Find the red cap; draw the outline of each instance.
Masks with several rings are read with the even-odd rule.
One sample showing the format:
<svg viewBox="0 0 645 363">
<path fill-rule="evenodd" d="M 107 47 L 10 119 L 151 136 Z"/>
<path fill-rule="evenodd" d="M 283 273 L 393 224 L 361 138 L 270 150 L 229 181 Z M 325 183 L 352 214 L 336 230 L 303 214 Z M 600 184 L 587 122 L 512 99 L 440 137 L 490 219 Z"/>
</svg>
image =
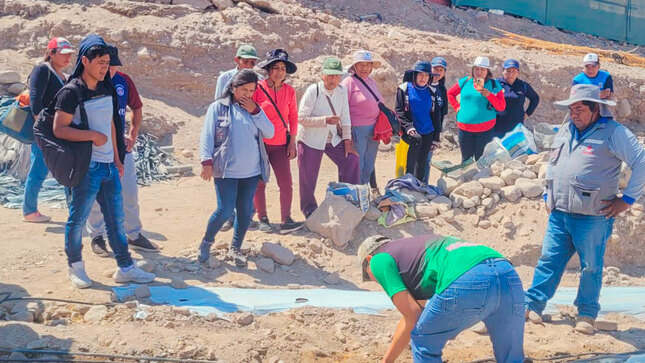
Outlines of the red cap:
<svg viewBox="0 0 645 363">
<path fill-rule="evenodd" d="M 74 51 L 72 47 L 72 45 L 66 38 L 60 37 L 55 37 L 50 40 L 48 44 L 47 49 L 60 49 L 60 54 L 64 54 L 73 53 Z"/>
</svg>

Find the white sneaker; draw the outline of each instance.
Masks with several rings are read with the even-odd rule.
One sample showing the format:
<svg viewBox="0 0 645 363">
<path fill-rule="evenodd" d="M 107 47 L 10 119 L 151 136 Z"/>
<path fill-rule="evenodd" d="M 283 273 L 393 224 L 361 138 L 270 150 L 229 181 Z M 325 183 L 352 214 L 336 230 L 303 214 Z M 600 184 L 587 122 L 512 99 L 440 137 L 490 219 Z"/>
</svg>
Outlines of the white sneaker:
<svg viewBox="0 0 645 363">
<path fill-rule="evenodd" d="M 117 269 L 113 276 L 114 281 L 118 283 L 134 282 L 139 283 L 148 283 L 153 281 L 156 277 L 153 273 L 149 273 L 144 271 L 135 264 L 132 268 L 125 272 L 121 268 L 117 268 Z"/>
<path fill-rule="evenodd" d="M 73 265 L 68 268 L 68 276 L 73 286 L 80 289 L 88 288 L 92 286 L 92 281 L 86 273 L 84 263 L 83 261 L 79 261 L 71 264 Z"/>
</svg>

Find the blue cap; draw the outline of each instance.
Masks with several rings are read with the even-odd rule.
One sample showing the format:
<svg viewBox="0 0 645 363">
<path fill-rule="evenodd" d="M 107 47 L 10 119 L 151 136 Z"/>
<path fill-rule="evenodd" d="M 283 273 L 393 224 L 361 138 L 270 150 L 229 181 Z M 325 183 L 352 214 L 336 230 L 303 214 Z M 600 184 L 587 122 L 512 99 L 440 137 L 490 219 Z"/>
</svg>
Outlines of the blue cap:
<svg viewBox="0 0 645 363">
<path fill-rule="evenodd" d="M 504 69 L 513 68 L 517 68 L 518 70 L 520 69 L 520 65 L 518 61 L 514 59 L 508 59 L 504 61 L 503 66 Z"/>
<path fill-rule="evenodd" d="M 442 57 L 436 57 L 432 59 L 431 64 L 432 67 L 439 66 L 443 66 L 441 67 L 447 68 L 447 61 Z"/>
<path fill-rule="evenodd" d="M 429 74 L 433 73 L 432 72 L 430 63 L 426 61 L 417 61 L 414 66 L 414 72 L 421 72 Z"/>
</svg>

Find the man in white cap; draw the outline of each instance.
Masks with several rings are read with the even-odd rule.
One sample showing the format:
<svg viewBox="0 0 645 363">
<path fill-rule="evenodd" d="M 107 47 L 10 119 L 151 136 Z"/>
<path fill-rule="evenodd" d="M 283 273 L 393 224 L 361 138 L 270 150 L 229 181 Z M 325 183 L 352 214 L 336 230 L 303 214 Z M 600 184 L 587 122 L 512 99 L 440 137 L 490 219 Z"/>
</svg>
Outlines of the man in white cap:
<svg viewBox="0 0 645 363">
<path fill-rule="evenodd" d="M 402 315 L 382 362 L 394 362 L 410 343 L 413 360 L 417 363 L 441 363 L 442 351 L 448 340 L 452 340 L 461 332 L 481 321 L 485 324 L 492 342 L 496 361 L 504 363 L 520 363 L 524 361 L 523 344 L 524 325 L 522 299 L 523 290 L 521 280 L 509 261 L 498 252 L 487 246 L 471 243 L 458 238 L 429 234 L 395 240 L 379 235 L 371 236 L 364 240 L 357 251 L 358 258 L 364 282 L 370 280 L 379 283 Z"/>
<path fill-rule="evenodd" d="M 645 150 L 632 133 L 624 126 L 614 120 L 607 106 L 615 106 L 615 102 L 601 99 L 599 88 L 593 85 L 581 84 L 572 87 L 569 99 L 553 103 L 555 107 L 570 112 L 570 119 L 560 130 L 556 138 L 557 142 L 549 161 L 546 176 L 545 200 L 549 217 L 546 233 L 543 241 L 542 254 L 535 269 L 532 285 L 526 292 L 525 302 L 527 309 L 527 318 L 536 324 L 541 322 L 540 315 L 555 292 L 568 261 L 577 252 L 580 258 L 581 272 L 578 293 L 574 303 L 578 310 L 578 317 L 575 330 L 587 334 L 593 334 L 595 320 L 600 309 L 599 296 L 602 284 L 603 260 L 607 241 L 611 234 L 615 217 L 626 210 L 641 197 L 645 184 Z M 623 161 L 633 171 L 628 184 L 620 196 L 619 178 Z"/>
<path fill-rule="evenodd" d="M 599 56 L 595 53 L 590 53 L 584 56 L 583 61 L 584 67 L 582 72 L 573 78 L 572 85 L 581 84 L 590 84 L 595 85 L 600 88 L 601 92 L 600 95 L 602 99 L 608 99 L 612 98 L 614 90 L 612 77 L 609 72 L 600 69 Z"/>
</svg>

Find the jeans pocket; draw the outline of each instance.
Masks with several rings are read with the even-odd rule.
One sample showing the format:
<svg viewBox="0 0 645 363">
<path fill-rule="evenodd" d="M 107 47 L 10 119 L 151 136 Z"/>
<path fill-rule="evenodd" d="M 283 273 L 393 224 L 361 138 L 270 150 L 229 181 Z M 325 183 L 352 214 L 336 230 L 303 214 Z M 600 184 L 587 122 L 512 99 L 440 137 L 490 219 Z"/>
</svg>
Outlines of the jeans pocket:
<svg viewBox="0 0 645 363">
<path fill-rule="evenodd" d="M 486 306 L 489 295 L 490 287 L 490 283 L 487 281 L 483 281 L 461 281 L 454 287 L 457 291 L 456 302 L 456 308 L 462 311 L 467 311 L 482 310 Z"/>
<path fill-rule="evenodd" d="M 593 215 L 598 214 L 601 206 L 599 200 L 600 187 L 599 185 L 601 181 L 589 178 L 584 178 L 580 176 L 574 176 L 570 182 L 569 197 L 569 212 L 586 215 Z"/>
<path fill-rule="evenodd" d="M 508 274 L 507 281 L 512 301 L 512 313 L 524 317 L 525 312 L 524 299 L 524 292 L 522 283 L 519 277 L 516 272 L 512 272 L 514 273 Z"/>
</svg>

